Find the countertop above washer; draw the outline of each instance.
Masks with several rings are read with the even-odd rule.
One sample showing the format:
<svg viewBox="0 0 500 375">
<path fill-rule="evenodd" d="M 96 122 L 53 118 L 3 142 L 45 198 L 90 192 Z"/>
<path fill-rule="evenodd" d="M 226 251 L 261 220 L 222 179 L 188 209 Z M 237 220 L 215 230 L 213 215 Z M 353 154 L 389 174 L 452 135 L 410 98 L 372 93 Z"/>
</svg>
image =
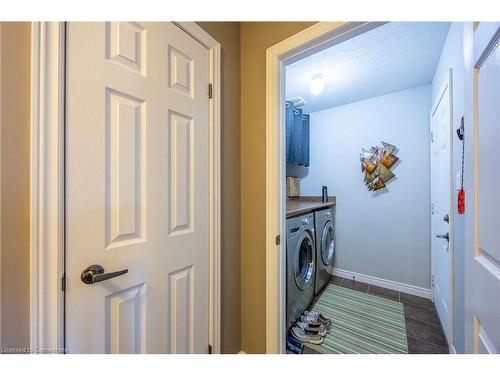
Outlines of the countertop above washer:
<svg viewBox="0 0 500 375">
<path fill-rule="evenodd" d="M 323 208 L 330 207 L 336 204 L 336 196 L 328 196 L 328 202 L 322 202 L 321 197 L 319 196 L 302 196 L 294 198 L 287 198 L 286 205 L 286 218 L 294 217 L 295 216 L 309 212 L 315 211 Z"/>
</svg>

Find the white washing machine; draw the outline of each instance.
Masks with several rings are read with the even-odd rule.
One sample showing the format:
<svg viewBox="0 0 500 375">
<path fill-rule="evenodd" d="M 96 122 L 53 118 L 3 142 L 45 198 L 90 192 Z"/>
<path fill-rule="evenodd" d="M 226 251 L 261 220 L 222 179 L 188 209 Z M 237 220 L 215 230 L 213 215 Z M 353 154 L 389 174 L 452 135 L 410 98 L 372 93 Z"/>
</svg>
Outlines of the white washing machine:
<svg viewBox="0 0 500 375">
<path fill-rule="evenodd" d="M 315 289 L 315 294 L 319 293 L 329 281 L 330 278 L 333 273 L 334 258 L 335 252 L 335 245 L 333 207 L 314 212 L 315 228 L 316 254 L 316 266 Z"/>
<path fill-rule="evenodd" d="M 290 328 L 295 322 L 310 305 L 314 297 L 316 253 L 315 252 L 314 217 L 312 213 L 293 218 L 287 219 L 287 242 L 286 246 L 287 250 L 286 266 L 287 272 L 287 308 L 286 312 L 287 320 L 287 328 Z"/>
</svg>

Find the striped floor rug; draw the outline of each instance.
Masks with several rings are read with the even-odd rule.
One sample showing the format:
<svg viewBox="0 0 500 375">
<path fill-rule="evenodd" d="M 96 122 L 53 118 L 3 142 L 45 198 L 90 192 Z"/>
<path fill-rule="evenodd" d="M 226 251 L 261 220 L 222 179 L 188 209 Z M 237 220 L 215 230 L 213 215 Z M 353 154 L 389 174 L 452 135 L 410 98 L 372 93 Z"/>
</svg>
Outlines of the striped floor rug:
<svg viewBox="0 0 500 375">
<path fill-rule="evenodd" d="M 399 354 L 408 353 L 404 308 L 401 303 L 338 286 L 330 283 L 315 304 L 313 310 L 331 318 L 333 322 L 331 331 L 325 338 L 321 345 L 305 344 L 310 348 L 324 354 L 342 353 L 363 354 Z"/>
</svg>

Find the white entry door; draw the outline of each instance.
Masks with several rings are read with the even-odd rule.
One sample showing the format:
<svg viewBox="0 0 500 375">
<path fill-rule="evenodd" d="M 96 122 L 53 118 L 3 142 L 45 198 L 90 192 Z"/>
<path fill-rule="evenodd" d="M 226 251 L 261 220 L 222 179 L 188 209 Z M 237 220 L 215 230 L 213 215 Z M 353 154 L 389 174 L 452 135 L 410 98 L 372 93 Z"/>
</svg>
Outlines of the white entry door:
<svg viewBox="0 0 500 375">
<path fill-rule="evenodd" d="M 431 262 L 433 299 L 447 339 L 451 344 L 451 317 L 453 312 L 452 299 L 452 248 L 450 244 L 452 237 L 450 222 L 452 220 L 451 201 L 451 104 L 451 70 L 442 85 L 431 112 L 431 224 Z"/>
<path fill-rule="evenodd" d="M 466 221 L 467 229 L 473 235 L 468 238 L 466 250 L 466 317 L 467 351 L 477 353 L 500 353 L 500 165 L 499 161 L 500 143 L 500 23 L 479 23 L 473 34 L 473 65 L 474 97 L 472 103 L 475 139 L 473 153 L 473 164 L 468 167 L 473 182 L 472 193 L 466 204 Z M 467 143 L 467 132 L 465 138 Z"/>
<path fill-rule="evenodd" d="M 209 338 L 209 102 L 207 93 L 209 61 L 209 51 L 173 23 L 69 23 L 67 31 L 66 220 L 66 346 L 71 353 L 207 353 Z M 114 272 L 129 270 L 108 279 Z"/>
</svg>

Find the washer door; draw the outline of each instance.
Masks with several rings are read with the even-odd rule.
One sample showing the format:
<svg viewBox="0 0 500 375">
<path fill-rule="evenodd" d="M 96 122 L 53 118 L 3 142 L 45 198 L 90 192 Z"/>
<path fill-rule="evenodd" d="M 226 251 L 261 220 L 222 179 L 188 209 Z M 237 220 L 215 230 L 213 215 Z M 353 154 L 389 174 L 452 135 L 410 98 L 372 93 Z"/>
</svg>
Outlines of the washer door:
<svg viewBox="0 0 500 375">
<path fill-rule="evenodd" d="M 328 221 L 323 228 L 323 231 L 321 241 L 321 257 L 322 261 L 325 266 L 333 266 L 333 259 L 335 251 L 334 230 L 333 223 L 330 221 Z"/>
<path fill-rule="evenodd" d="M 295 254 L 294 269 L 294 276 L 297 287 L 301 290 L 304 290 L 306 288 L 307 284 L 313 281 L 314 263 L 314 245 L 312 237 L 308 231 L 304 232 L 299 241 L 297 247 Z"/>
</svg>

